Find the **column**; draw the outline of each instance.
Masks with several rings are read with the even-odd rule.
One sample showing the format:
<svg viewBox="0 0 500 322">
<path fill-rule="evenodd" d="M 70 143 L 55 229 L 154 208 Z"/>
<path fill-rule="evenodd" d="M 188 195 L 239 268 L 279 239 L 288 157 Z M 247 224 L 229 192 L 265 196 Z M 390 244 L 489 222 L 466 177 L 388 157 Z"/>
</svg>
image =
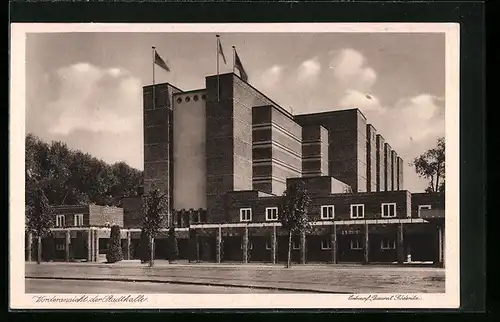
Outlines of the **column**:
<svg viewBox="0 0 500 322">
<path fill-rule="evenodd" d="M 126 260 L 130 260 L 131 258 L 131 231 L 129 230 L 128 229 L 127 234 L 126 248 L 126 252 L 125 256 Z"/>
<path fill-rule="evenodd" d="M 221 226 L 219 223 L 218 231 L 216 239 L 216 257 L 217 263 L 221 263 L 222 258 L 221 250 L 222 232 Z"/>
<path fill-rule="evenodd" d="M 69 262 L 70 258 L 70 237 L 71 239 L 70 231 L 71 230 L 67 229 L 65 231 L 65 261 L 68 262 Z"/>
<path fill-rule="evenodd" d="M 336 225 L 334 222 L 332 226 L 331 239 L 331 248 L 332 262 L 333 264 L 337 264 L 337 238 Z"/>
<path fill-rule="evenodd" d="M 248 263 L 248 246 L 249 242 L 248 227 L 244 227 L 244 232 L 242 240 L 242 247 L 243 263 Z"/>
<path fill-rule="evenodd" d="M 33 241 L 32 234 L 31 232 L 27 232 L 27 261 L 30 262 L 32 261 L 32 245 Z"/>
<path fill-rule="evenodd" d="M 440 224 L 438 224 L 438 263 L 440 267 L 443 267 L 444 265 L 444 241 L 443 226 Z"/>
<path fill-rule="evenodd" d="M 96 228 L 94 231 L 93 237 L 94 253 L 94 262 L 96 262 L 98 261 L 99 251 L 99 232 Z"/>
<path fill-rule="evenodd" d="M 397 234 L 397 258 L 398 264 L 403 264 L 404 260 L 404 240 L 403 225 L 402 223 L 398 225 Z"/>
<path fill-rule="evenodd" d="M 366 222 L 365 224 L 365 237 L 364 254 L 364 263 L 367 264 L 369 263 L 369 226 Z"/>
<path fill-rule="evenodd" d="M 305 264 L 306 262 L 306 235 L 305 231 L 302 231 L 300 235 L 300 250 L 301 264 Z"/>
<path fill-rule="evenodd" d="M 89 228 L 87 231 L 87 262 L 93 261 L 92 260 L 92 230 Z"/>
<path fill-rule="evenodd" d="M 273 232 L 271 238 L 271 251 L 272 263 L 275 264 L 276 264 L 277 258 L 277 227 L 275 226 L 273 226 Z"/>
</svg>

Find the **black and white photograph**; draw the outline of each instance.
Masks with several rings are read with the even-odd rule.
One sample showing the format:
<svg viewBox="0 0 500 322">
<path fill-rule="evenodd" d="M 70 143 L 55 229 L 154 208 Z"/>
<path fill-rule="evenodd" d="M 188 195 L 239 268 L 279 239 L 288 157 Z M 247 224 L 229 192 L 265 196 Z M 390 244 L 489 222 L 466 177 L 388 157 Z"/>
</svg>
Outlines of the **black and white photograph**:
<svg viewBox="0 0 500 322">
<path fill-rule="evenodd" d="M 312 24 L 179 24 L 175 25 L 119 24 L 13 24 L 11 103 L 11 159 L 19 166 L 12 175 L 11 242 L 14 294 L 20 308 L 124 308 L 196 308 L 315 307 L 328 308 L 459 307 L 458 121 L 458 24 Z"/>
</svg>

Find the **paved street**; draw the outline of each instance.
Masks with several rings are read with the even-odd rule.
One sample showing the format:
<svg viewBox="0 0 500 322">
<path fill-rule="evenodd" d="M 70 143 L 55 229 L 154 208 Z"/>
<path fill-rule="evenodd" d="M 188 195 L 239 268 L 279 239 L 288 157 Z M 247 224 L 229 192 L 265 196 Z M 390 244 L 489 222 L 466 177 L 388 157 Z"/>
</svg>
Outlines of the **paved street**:
<svg viewBox="0 0 500 322">
<path fill-rule="evenodd" d="M 241 286 L 317 292 L 346 293 L 436 293 L 445 291 L 444 269 L 428 267 L 363 266 L 357 265 L 297 265 L 287 269 L 280 265 L 233 265 L 199 264 L 190 265 L 157 263 L 153 269 L 135 262 L 123 262 L 116 264 L 73 263 L 43 263 L 39 265 L 32 263 L 26 263 L 26 277 L 33 277 L 99 280 L 112 279 L 119 281 L 151 282 L 158 281 L 185 284 L 199 284 L 192 287 L 196 288 L 205 285 L 234 287 Z"/>
<path fill-rule="evenodd" d="M 271 290 L 244 288 L 235 288 L 215 286 L 191 285 L 184 285 L 160 283 L 138 282 L 95 281 L 69 280 L 59 280 L 56 282 L 52 280 L 26 279 L 26 293 L 56 293 L 109 294 L 133 293 L 148 294 L 154 293 L 169 294 L 175 293 L 186 294 L 230 294 L 253 293 L 291 293 L 291 292 Z"/>
</svg>

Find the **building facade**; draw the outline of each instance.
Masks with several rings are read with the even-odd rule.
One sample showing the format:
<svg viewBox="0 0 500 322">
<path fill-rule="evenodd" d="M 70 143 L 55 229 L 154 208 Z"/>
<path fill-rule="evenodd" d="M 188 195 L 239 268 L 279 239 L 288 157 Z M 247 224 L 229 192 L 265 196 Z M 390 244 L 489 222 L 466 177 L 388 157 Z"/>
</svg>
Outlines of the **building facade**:
<svg viewBox="0 0 500 322">
<path fill-rule="evenodd" d="M 312 201 L 309 214 L 313 229 L 293 238 L 292 259 L 299 263 L 316 262 L 395 262 L 399 263 L 415 261 L 443 263 L 444 213 L 444 194 L 412 194 L 404 189 L 403 172 L 404 162 L 382 135 L 366 118 L 359 109 L 335 110 L 327 112 L 293 115 L 233 73 L 206 77 L 205 89 L 183 91 L 167 83 L 144 87 L 144 194 L 154 185 L 169 195 L 169 216 L 164 229 L 165 235 L 157 238 L 156 254 L 161 257 L 165 254 L 164 239 L 168 227 L 175 227 L 181 258 L 219 262 L 226 261 L 256 261 L 275 262 L 285 260 L 288 248 L 287 237 L 278 220 L 280 204 L 287 186 L 297 180 L 303 181 Z M 122 227 L 123 248 L 127 258 L 134 258 L 140 232 L 141 198 L 125 198 L 123 202 L 122 219 L 114 222 Z M 88 220 L 83 227 L 59 228 L 63 230 L 81 230 L 87 238 L 87 260 L 96 260 L 95 240 L 105 240 L 110 228 L 97 220 Z M 89 210 L 88 219 L 98 215 Z"/>
</svg>

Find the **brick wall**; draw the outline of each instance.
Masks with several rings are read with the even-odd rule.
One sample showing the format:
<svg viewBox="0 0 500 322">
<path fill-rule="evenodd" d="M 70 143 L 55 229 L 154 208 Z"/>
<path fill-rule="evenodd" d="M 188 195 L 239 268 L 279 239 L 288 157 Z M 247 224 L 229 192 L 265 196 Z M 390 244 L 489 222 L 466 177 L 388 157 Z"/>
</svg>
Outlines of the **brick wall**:
<svg viewBox="0 0 500 322">
<path fill-rule="evenodd" d="M 376 191 L 385 191 L 385 181 L 386 163 L 384 149 L 385 143 L 385 139 L 379 134 L 377 134 L 376 139 L 376 169 L 375 167 L 376 175 Z"/>
<path fill-rule="evenodd" d="M 360 184 L 361 181 L 365 180 L 366 170 L 363 166 L 366 162 L 366 123 L 358 132 L 358 128 L 364 121 L 358 109 L 350 109 L 321 113 L 297 115 L 295 117 L 296 122 L 303 126 L 321 125 L 328 130 L 328 138 L 329 144 L 328 148 L 329 168 L 329 175 L 334 177 L 351 186 L 354 191 L 366 189 L 366 184 Z M 363 168 L 362 175 L 359 174 L 359 168 Z"/>
<path fill-rule="evenodd" d="M 432 210 L 445 210 L 445 193 L 412 193 L 411 196 L 411 207 L 412 217 L 418 217 L 418 211 L 419 205 L 430 205 Z"/>
<path fill-rule="evenodd" d="M 398 190 L 397 183 L 398 163 L 397 161 L 398 157 L 396 151 L 392 150 L 391 153 L 391 177 L 392 175 L 391 182 L 391 190 Z"/>
<path fill-rule="evenodd" d="M 144 137 L 144 186 L 146 194 L 154 181 L 156 187 L 169 194 L 169 204 L 172 205 L 172 197 L 171 192 L 173 187 L 172 172 L 173 174 L 172 149 L 173 128 L 172 125 L 172 95 L 181 91 L 181 90 L 167 83 L 155 84 L 155 90 L 153 95 L 153 85 L 143 87 L 143 115 Z M 153 104 L 153 96 L 155 99 L 155 104 Z"/>
<path fill-rule="evenodd" d="M 385 166 L 384 167 L 385 171 L 384 176 L 385 178 L 384 191 L 391 191 L 392 189 L 392 160 L 391 153 L 392 149 L 390 145 L 388 143 L 384 143 L 384 162 Z"/>
<path fill-rule="evenodd" d="M 122 228 L 124 225 L 124 213 L 123 208 L 94 205 L 90 204 L 89 207 L 90 226 L 95 226 L 118 225 Z"/>
<path fill-rule="evenodd" d="M 398 163 L 397 161 L 398 166 L 398 170 L 397 187 L 398 190 L 404 190 L 404 182 L 403 178 L 404 168 L 404 162 L 402 158 L 400 157 L 398 157 Z"/>
<path fill-rule="evenodd" d="M 328 175 L 328 130 L 320 125 L 313 125 L 313 126 L 302 127 L 302 174 L 304 177 L 313 176 L 323 176 Z"/>
<path fill-rule="evenodd" d="M 376 186 L 376 153 L 377 155 L 376 146 L 376 129 L 371 124 L 367 124 L 366 129 L 367 127 L 366 136 L 367 141 L 366 144 L 367 147 L 366 152 L 366 158 L 367 164 L 366 169 L 367 169 L 366 173 L 367 191 L 369 192 L 373 191 L 377 191 Z"/>
<path fill-rule="evenodd" d="M 64 227 L 74 227 L 75 220 L 74 222 L 75 215 L 82 214 L 83 216 L 83 226 L 89 226 L 89 209 L 88 205 L 64 205 L 60 206 L 54 206 L 54 226 L 56 223 L 55 217 L 58 215 L 64 215 Z"/>
<path fill-rule="evenodd" d="M 123 216 L 124 226 L 126 228 L 137 228 L 142 226 L 141 218 L 142 212 L 142 197 L 129 197 L 122 199 Z"/>
</svg>

